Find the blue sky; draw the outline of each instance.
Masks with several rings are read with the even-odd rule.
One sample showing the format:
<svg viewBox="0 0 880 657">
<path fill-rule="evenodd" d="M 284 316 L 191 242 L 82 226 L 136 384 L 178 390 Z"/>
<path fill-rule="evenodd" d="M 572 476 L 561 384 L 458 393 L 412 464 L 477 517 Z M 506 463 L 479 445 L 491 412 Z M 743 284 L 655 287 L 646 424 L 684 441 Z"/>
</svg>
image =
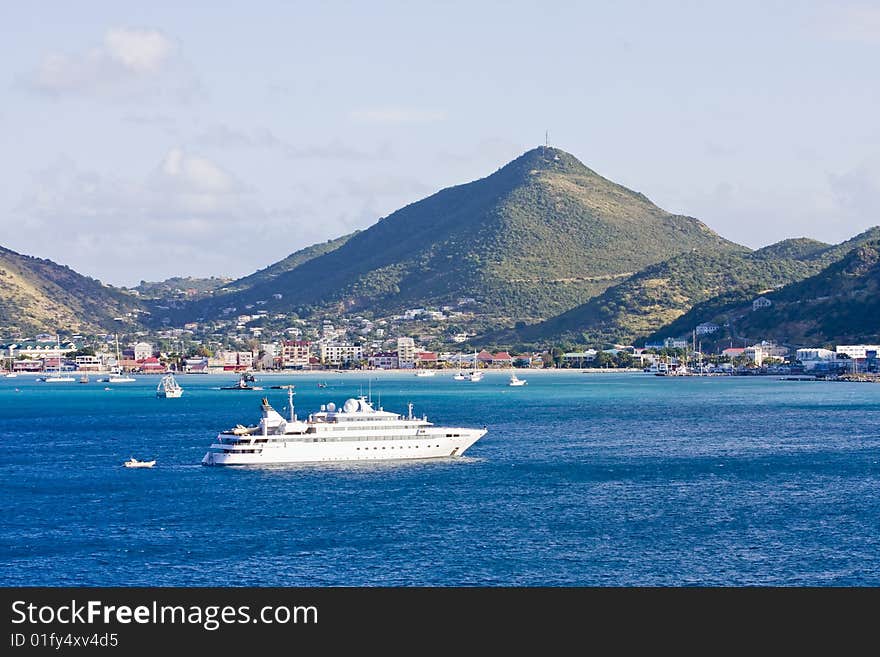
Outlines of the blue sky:
<svg viewBox="0 0 880 657">
<path fill-rule="evenodd" d="M 0 246 L 49 258 L 116 285 L 177 275 L 243 275 L 305 246 L 362 227 L 436 190 L 487 175 L 549 134 L 551 141 L 606 177 L 645 194 L 663 208 L 700 218 L 725 237 L 755 248 L 794 235 L 837 242 L 880 222 L 880 7 L 877 3 L 525 2 L 370 3 L 210 2 L 17 3 L 4 9 L 4 57 L 0 59 L 0 231 Z"/>
</svg>

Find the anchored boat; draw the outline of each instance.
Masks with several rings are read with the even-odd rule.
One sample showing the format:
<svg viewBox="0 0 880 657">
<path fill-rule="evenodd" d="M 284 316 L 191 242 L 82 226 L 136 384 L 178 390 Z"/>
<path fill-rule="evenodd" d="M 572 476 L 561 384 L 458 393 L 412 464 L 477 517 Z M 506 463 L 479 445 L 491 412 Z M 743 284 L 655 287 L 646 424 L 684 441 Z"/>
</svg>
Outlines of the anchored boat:
<svg viewBox="0 0 880 657">
<path fill-rule="evenodd" d="M 183 388 L 178 383 L 172 374 L 168 373 L 161 378 L 157 388 L 156 396 L 160 398 L 180 398 L 183 393 Z"/>
<path fill-rule="evenodd" d="M 289 417 L 285 418 L 273 408 L 264 397 L 261 406 L 262 416 L 260 422 L 253 426 L 240 425 L 219 434 L 202 460 L 202 465 L 253 465 L 295 463 L 443 458 L 460 456 L 472 445 L 487 433 L 487 429 L 439 427 L 428 421 L 426 416 L 415 417 L 410 403 L 407 416 L 375 408 L 366 397 L 350 398 L 339 408 L 333 403 L 322 405 L 319 412 L 311 414 L 304 420 L 298 419 L 294 411 L 292 386 L 288 389 Z"/>
</svg>

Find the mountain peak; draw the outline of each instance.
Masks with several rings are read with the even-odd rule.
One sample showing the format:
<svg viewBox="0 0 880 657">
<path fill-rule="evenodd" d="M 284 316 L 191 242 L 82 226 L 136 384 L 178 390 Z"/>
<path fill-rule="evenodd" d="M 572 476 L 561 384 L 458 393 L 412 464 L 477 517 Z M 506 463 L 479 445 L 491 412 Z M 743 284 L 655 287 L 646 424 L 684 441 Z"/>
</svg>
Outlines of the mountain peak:
<svg viewBox="0 0 880 657">
<path fill-rule="evenodd" d="M 586 175 L 598 175 L 574 156 L 563 150 L 554 147 L 544 146 L 539 146 L 525 152 L 504 166 L 502 170 L 508 169 L 521 171 L 525 173 L 529 173 L 546 171 L 550 172 Z"/>
<path fill-rule="evenodd" d="M 486 177 L 445 189 L 400 209 L 334 248 L 306 261 L 297 258 L 293 266 L 271 266 L 277 276 L 260 276 L 228 285 L 236 293 L 216 298 L 194 313 L 205 317 L 223 308 L 264 301 L 268 310 L 306 312 L 333 307 L 387 314 L 407 307 L 452 305 L 462 298 L 472 298 L 484 317 L 540 319 L 580 304 L 633 272 L 682 252 L 728 249 L 732 246 L 695 219 L 667 213 L 642 195 L 597 175 L 571 154 L 557 148 L 539 146 L 525 152 Z"/>
</svg>

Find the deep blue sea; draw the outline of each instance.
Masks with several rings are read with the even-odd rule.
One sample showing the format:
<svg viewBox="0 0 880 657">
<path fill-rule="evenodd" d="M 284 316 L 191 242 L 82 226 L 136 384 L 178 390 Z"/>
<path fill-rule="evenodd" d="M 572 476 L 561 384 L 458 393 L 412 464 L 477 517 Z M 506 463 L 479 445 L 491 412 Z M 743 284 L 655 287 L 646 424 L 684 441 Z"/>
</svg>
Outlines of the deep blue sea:
<svg viewBox="0 0 880 657">
<path fill-rule="evenodd" d="M 233 376 L 183 376 L 184 398 L 169 400 L 155 398 L 156 376 L 129 384 L 44 384 L 27 377 L 0 380 L 0 482 L 3 506 L 0 528 L 0 585 L 228 586 L 421 585 L 880 585 L 880 385 L 779 381 L 772 377 L 663 378 L 643 374 L 528 373 L 525 388 L 507 388 L 505 375 L 490 373 L 479 384 L 397 374 L 339 374 L 257 377 L 265 392 L 226 392 L 217 388 L 234 383 Z M 205 468 L 198 463 L 218 430 L 257 421 L 262 394 L 280 410 L 286 405 L 285 392 L 267 387 L 293 382 L 300 415 L 367 390 L 370 377 L 373 396 L 388 410 L 404 412 L 408 401 L 435 423 L 489 428 L 489 433 L 458 460 L 262 468 Z M 122 468 L 128 457 L 158 460 L 151 471 Z"/>
</svg>

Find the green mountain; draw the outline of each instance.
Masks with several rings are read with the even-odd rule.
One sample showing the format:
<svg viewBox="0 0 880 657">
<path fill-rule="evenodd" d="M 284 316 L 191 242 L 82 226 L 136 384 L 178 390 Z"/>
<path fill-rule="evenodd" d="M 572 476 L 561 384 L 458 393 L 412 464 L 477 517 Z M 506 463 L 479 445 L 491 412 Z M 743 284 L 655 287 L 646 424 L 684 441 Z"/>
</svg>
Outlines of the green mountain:
<svg viewBox="0 0 880 657">
<path fill-rule="evenodd" d="M 768 308 L 753 310 L 750 305 L 745 306 L 739 316 L 733 319 L 737 333 L 743 336 L 757 336 L 761 339 L 772 339 L 784 344 L 815 345 L 830 343 L 862 343 L 877 344 L 880 340 L 880 239 L 856 247 L 841 260 L 832 264 L 816 275 L 765 295 L 774 304 Z"/>
<path fill-rule="evenodd" d="M 738 309 L 762 293 L 809 277 L 843 257 L 855 246 L 880 237 L 880 228 L 873 228 L 841 244 L 831 245 L 805 238 L 788 239 L 752 252 L 744 247 L 685 253 L 648 267 L 586 302 L 544 322 L 491 333 L 485 336 L 488 341 L 501 344 L 533 344 L 551 342 L 582 344 L 629 343 L 647 337 L 651 339 L 689 334 L 697 324 L 708 321 L 724 322 L 723 312 L 728 309 Z M 720 332 L 717 337 L 731 337 L 728 333 Z"/>
<path fill-rule="evenodd" d="M 758 249 L 754 252 L 753 257 L 766 260 L 783 259 L 805 260 L 818 259 L 832 247 L 828 244 L 820 241 L 808 238 L 790 238 Z"/>
<path fill-rule="evenodd" d="M 673 336 L 687 335 L 700 323 L 713 322 L 722 326 L 729 323 L 733 324 L 713 336 L 716 341 L 735 339 L 739 341 L 767 339 L 771 335 L 743 333 L 746 327 L 740 328 L 738 318 L 749 316 L 752 301 L 762 293 L 773 299 L 770 289 L 780 287 L 767 277 L 763 277 L 748 285 L 729 288 L 714 297 L 703 299 L 679 317 L 649 335 L 649 340 Z M 842 243 L 817 250 L 807 249 L 801 261 L 770 260 L 768 254 L 773 252 L 777 246 L 786 244 L 790 239 L 754 252 L 748 257 L 774 262 L 779 266 L 791 267 L 791 272 L 796 273 L 799 269 L 804 274 L 788 282 L 793 283 L 815 275 L 846 258 L 857 248 L 880 240 L 880 227 L 874 227 Z M 768 313 L 765 317 L 769 319 L 775 317 L 775 313 Z"/>
<path fill-rule="evenodd" d="M 731 249 L 726 251 L 685 253 L 647 268 L 585 303 L 539 324 L 523 327 L 494 336 L 492 342 L 532 343 L 551 341 L 585 344 L 629 343 L 670 323 L 686 312 L 696 303 L 733 290 L 765 289 L 803 278 L 813 271 L 808 265 L 794 260 L 766 260 L 754 257 L 745 249 Z"/>
<path fill-rule="evenodd" d="M 125 322 L 135 321 L 130 313 L 136 315 L 140 308 L 139 302 L 133 297 L 118 289 L 106 286 L 99 281 L 79 274 L 68 267 L 57 264 L 50 260 L 31 257 L 0 247 L 0 334 L 11 337 L 34 332 L 53 332 L 88 333 L 114 329 L 120 326 L 119 316 Z"/>
<path fill-rule="evenodd" d="M 460 298 L 474 298 L 481 314 L 498 322 L 543 319 L 573 307 L 648 265 L 694 249 L 709 252 L 739 248 L 718 236 L 697 219 L 667 213 L 638 193 L 607 180 L 562 150 L 538 148 L 527 152 L 486 178 L 447 189 L 400 209 L 326 253 L 289 268 L 272 265 L 276 277 L 257 277 L 228 286 L 238 291 L 188 306 L 189 316 L 216 316 L 225 306 L 241 307 L 262 299 L 267 310 L 299 312 L 353 310 L 387 314 L 407 307 L 453 304 Z"/>
<path fill-rule="evenodd" d="M 172 277 L 161 281 L 142 281 L 135 287 L 130 290 L 144 298 L 155 299 L 163 299 L 190 294 L 201 295 L 210 294 L 233 281 L 231 278 L 217 277 L 202 278 L 192 277 Z"/>
</svg>

